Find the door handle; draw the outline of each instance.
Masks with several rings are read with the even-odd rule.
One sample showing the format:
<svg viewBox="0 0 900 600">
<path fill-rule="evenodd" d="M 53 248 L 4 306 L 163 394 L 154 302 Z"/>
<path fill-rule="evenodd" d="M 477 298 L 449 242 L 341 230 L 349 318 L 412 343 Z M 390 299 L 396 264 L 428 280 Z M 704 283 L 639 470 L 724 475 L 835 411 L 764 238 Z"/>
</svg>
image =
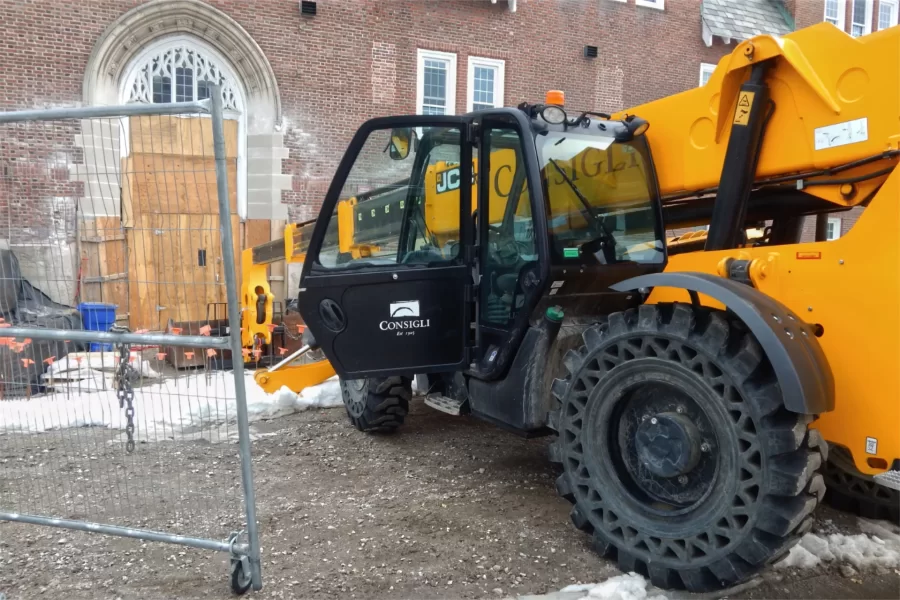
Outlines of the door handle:
<svg viewBox="0 0 900 600">
<path fill-rule="evenodd" d="M 319 314 L 325 327 L 337 334 L 345 328 L 345 318 L 342 310 L 338 303 L 330 299 L 325 299 L 320 303 L 319 310 Z"/>
</svg>

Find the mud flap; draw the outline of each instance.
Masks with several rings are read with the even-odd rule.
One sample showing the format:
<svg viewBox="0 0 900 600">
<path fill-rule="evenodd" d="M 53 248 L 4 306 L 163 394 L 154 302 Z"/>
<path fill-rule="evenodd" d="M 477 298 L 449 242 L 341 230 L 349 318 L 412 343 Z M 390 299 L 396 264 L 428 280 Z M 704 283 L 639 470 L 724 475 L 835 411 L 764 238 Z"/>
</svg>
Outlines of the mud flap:
<svg viewBox="0 0 900 600">
<path fill-rule="evenodd" d="M 674 272 L 643 275 L 628 279 L 611 286 L 613 290 L 623 292 L 642 288 L 665 287 L 679 288 L 703 294 L 722 303 L 742 321 L 758 340 L 772 364 L 788 410 L 801 414 L 819 414 L 833 410 L 835 405 L 835 390 L 834 377 L 823 350 L 814 334 L 813 328 L 799 318 L 789 309 L 777 300 L 749 286 L 727 279 L 700 272 Z"/>
</svg>

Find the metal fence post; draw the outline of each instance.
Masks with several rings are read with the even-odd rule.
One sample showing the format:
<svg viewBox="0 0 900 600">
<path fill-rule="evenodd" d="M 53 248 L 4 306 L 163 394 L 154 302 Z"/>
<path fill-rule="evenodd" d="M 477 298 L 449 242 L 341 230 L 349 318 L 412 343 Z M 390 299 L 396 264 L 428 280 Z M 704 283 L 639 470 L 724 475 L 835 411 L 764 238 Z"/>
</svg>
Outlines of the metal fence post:
<svg viewBox="0 0 900 600">
<path fill-rule="evenodd" d="M 249 425 L 243 365 L 240 327 L 241 317 L 233 242 L 224 131 L 222 94 L 219 85 L 211 89 L 211 112 L 221 235 L 228 317 L 231 324 L 230 337 L 235 388 L 242 482 L 244 492 L 252 586 L 255 591 L 262 588 L 259 536 L 257 523 L 251 454 Z"/>
</svg>

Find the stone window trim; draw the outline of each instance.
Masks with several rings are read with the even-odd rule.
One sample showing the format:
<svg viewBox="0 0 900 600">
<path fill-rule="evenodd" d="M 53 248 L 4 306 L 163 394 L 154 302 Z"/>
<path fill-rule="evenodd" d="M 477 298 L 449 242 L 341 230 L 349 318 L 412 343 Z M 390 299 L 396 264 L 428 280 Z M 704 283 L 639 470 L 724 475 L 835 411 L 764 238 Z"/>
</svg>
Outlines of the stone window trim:
<svg viewBox="0 0 900 600">
<path fill-rule="evenodd" d="M 287 207 L 282 201 L 282 191 L 292 189 L 292 175 L 282 173 L 281 160 L 288 158 L 289 152 L 284 146 L 283 119 L 279 88 L 271 65 L 260 47 L 240 24 L 219 9 L 201 0 L 150 0 L 127 11 L 109 25 L 97 40 L 86 66 L 83 82 L 83 104 L 88 105 L 111 105 L 124 103 L 123 85 L 138 56 L 147 49 L 168 39 L 180 38 L 216 58 L 217 66 L 228 70 L 240 93 L 241 112 L 245 121 L 241 136 L 246 144 L 246 185 L 242 186 L 247 199 L 246 215 L 263 219 L 287 219 Z M 118 174 L 97 172 L 102 166 L 86 165 L 87 174 L 81 178 L 115 181 Z M 87 211 L 94 210 L 97 216 L 108 214 L 116 198 L 103 198 L 103 207 L 85 207 Z M 87 133 L 79 143 L 91 145 L 91 135 Z"/>
</svg>

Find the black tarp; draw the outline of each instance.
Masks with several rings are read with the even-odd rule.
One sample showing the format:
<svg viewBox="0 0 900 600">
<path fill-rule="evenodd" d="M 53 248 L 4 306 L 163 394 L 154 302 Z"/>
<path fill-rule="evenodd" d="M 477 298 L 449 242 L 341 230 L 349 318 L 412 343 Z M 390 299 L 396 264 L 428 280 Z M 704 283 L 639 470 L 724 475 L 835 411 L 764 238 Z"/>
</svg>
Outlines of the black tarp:
<svg viewBox="0 0 900 600">
<path fill-rule="evenodd" d="M 0 248 L 0 316 L 10 325 L 38 328 L 76 330 L 83 330 L 81 314 L 73 307 L 58 303 L 23 278 L 17 256 L 12 251 Z M 59 359 L 71 352 L 85 350 L 84 344 L 33 340 L 20 350 L 9 345 L 0 345 L 0 381 L 3 385 L 1 397 L 13 397 L 22 396 L 41 391 L 41 375 L 49 365 L 45 361 L 50 358 Z"/>
</svg>

